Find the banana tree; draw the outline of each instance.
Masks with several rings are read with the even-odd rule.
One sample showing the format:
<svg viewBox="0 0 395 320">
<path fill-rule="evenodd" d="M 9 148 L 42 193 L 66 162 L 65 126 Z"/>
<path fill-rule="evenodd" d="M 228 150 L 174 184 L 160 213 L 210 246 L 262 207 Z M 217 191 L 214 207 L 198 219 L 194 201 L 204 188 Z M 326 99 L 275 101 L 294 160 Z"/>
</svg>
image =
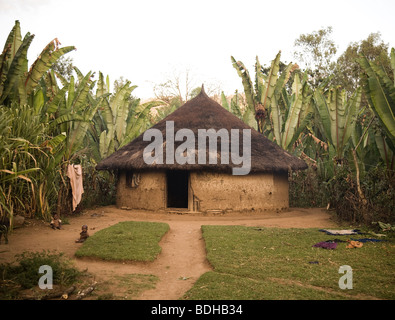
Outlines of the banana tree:
<svg viewBox="0 0 395 320">
<path fill-rule="evenodd" d="M 340 164 L 342 164 L 344 159 L 344 154 L 349 142 L 352 133 L 355 129 L 356 121 L 361 102 L 361 88 L 358 88 L 351 98 L 347 99 L 345 90 L 333 87 L 326 92 L 324 92 L 322 87 L 315 89 L 314 96 L 314 103 L 318 116 L 319 120 L 317 123 L 322 134 L 325 138 L 330 147 L 334 148 L 335 155 L 333 160 L 335 160 Z"/>
<path fill-rule="evenodd" d="M 302 82 L 298 74 L 296 72 L 292 86 L 292 93 L 288 94 L 287 90 L 283 87 L 281 97 L 285 108 L 283 113 L 281 110 L 277 95 L 272 99 L 271 108 L 273 131 L 276 143 L 286 150 L 290 151 L 293 149 L 295 141 L 298 139 L 309 122 L 312 114 L 312 92 L 307 81 L 307 73 L 304 77 Z"/>
<path fill-rule="evenodd" d="M 238 92 L 237 89 L 235 93 L 232 98 L 231 96 L 230 103 L 228 102 L 224 92 L 221 92 L 221 103 L 224 108 L 235 115 L 236 116 L 250 126 L 256 129 L 257 129 L 257 124 L 255 118 L 255 112 L 251 111 L 251 108 L 246 107 L 243 98 Z"/>
<path fill-rule="evenodd" d="M 313 110 L 311 104 L 312 93 L 306 80 L 306 74 L 301 80 L 298 72 L 294 72 L 299 68 L 296 64 L 289 63 L 280 73 L 280 62 L 281 52 L 279 52 L 271 64 L 269 71 L 265 74 L 257 56 L 255 67 L 255 87 L 253 86 L 248 71 L 241 62 L 238 62 L 232 57 L 233 64 L 242 80 L 248 108 L 247 109 L 253 111 L 257 122 L 258 130 L 286 150 L 291 150 L 295 142 L 300 136 L 310 119 Z M 289 94 L 286 86 L 293 72 L 295 74 L 292 86 L 292 92 Z"/>
<path fill-rule="evenodd" d="M 49 124 L 53 130 L 58 130 L 58 134 L 65 135 L 64 161 L 68 162 L 77 156 L 78 152 L 85 147 L 84 142 L 85 138 L 91 122 L 96 113 L 100 103 L 100 100 L 93 99 L 91 95 L 91 91 L 95 85 L 95 81 L 91 80 L 93 75 L 91 71 L 84 75 L 82 75 L 78 68 L 74 68 L 78 77 L 77 83 L 72 75 L 68 83 L 64 83 L 64 87 L 58 91 L 58 93 L 54 98 L 50 106 L 50 111 L 54 111 L 55 119 Z"/>
<path fill-rule="evenodd" d="M 112 153 L 132 140 L 149 126 L 148 114 L 153 107 L 164 103 L 160 101 L 151 101 L 146 103 L 140 104 L 140 99 L 131 99 L 131 94 L 137 86 L 131 85 L 131 81 L 127 81 L 124 85 L 112 95 L 109 92 L 109 81 L 108 76 L 105 81 L 103 74 L 99 71 L 99 78 L 96 93 L 96 99 L 99 100 L 98 111 L 94 119 L 94 125 L 90 131 L 92 138 L 96 145 L 99 151 L 97 155 L 97 161 L 108 156 Z"/>
<path fill-rule="evenodd" d="M 365 72 L 366 76 L 363 80 L 363 88 L 367 98 L 369 105 L 381 123 L 381 124 L 387 135 L 386 142 L 393 152 L 395 152 L 395 83 L 391 80 L 382 67 L 377 65 L 373 62 L 369 61 L 363 54 L 358 61 Z M 390 56 L 392 69 L 395 75 L 395 49 L 392 47 Z"/>
<path fill-rule="evenodd" d="M 274 100 L 279 101 L 282 90 L 290 78 L 292 72 L 299 67 L 295 64 L 289 63 L 280 74 L 280 64 L 281 50 L 272 62 L 269 71 L 265 73 L 259 61 L 258 57 L 256 57 L 255 72 L 255 85 L 254 85 L 247 69 L 241 61 L 236 61 L 232 55 L 231 59 L 232 63 L 238 74 L 241 78 L 246 98 L 248 109 L 255 115 L 258 131 L 266 135 L 270 135 L 272 125 L 270 120 L 271 116 L 271 107 Z"/>
<path fill-rule="evenodd" d="M 27 52 L 35 36 L 27 33 L 22 40 L 20 24 L 17 20 L 7 39 L 2 53 L 0 56 L 0 104 L 4 104 L 8 105 L 12 101 L 18 101 L 20 105 L 27 104 L 30 98 L 30 103 L 34 97 L 34 91 L 42 78 L 51 67 L 61 56 L 75 49 L 75 47 L 71 46 L 60 48 L 58 38 L 53 40 L 43 49 L 41 53 L 29 69 L 28 66 Z"/>
</svg>

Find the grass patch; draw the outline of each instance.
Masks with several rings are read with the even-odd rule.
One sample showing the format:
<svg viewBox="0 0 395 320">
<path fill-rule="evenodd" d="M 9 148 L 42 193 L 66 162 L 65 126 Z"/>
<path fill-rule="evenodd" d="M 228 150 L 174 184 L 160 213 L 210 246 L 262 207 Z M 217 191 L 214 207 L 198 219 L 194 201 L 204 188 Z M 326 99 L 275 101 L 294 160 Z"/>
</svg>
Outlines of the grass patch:
<svg viewBox="0 0 395 320">
<path fill-rule="evenodd" d="M 206 243 L 207 257 L 214 268 L 214 272 L 207 273 L 199 279 L 191 290 L 186 293 L 183 299 L 242 299 L 246 300 L 267 299 L 303 299 L 307 300 L 320 299 L 395 299 L 395 281 L 393 277 L 395 270 L 395 251 L 394 236 L 390 237 L 388 242 L 378 242 L 364 243 L 363 248 L 353 249 L 346 249 L 346 243 L 339 243 L 335 250 L 330 250 L 312 247 L 317 242 L 338 238 L 346 240 L 353 238 L 364 238 L 364 235 L 350 236 L 329 236 L 315 229 L 289 229 L 234 226 L 202 226 L 203 235 Z M 343 265 L 350 265 L 353 271 L 353 290 L 341 290 L 338 284 L 340 277 L 344 274 L 339 274 L 339 268 Z"/>
<path fill-rule="evenodd" d="M 158 243 L 163 236 L 169 229 L 169 225 L 165 223 L 151 222 L 143 222 L 127 221 L 121 222 L 108 228 L 100 230 L 86 240 L 76 253 L 76 257 L 93 257 L 105 260 L 110 260 L 125 261 L 129 260 L 136 261 L 153 261 L 162 250 Z"/>
</svg>

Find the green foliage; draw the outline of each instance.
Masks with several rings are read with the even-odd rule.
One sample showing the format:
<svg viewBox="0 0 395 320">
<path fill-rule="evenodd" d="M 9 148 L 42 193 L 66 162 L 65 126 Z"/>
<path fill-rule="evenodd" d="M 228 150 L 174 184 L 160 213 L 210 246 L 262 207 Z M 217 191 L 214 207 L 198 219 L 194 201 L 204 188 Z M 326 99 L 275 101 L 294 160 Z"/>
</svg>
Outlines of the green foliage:
<svg viewBox="0 0 395 320">
<path fill-rule="evenodd" d="M 52 150 L 56 149 L 53 139 L 48 138 L 45 123 L 42 123 L 39 116 L 28 106 L 18 106 L 13 103 L 10 107 L 0 106 L 0 115 L 2 131 L 2 143 L 0 146 L 1 162 L 0 179 L 0 200 L 1 204 L 0 215 L 8 214 L 11 218 L 13 214 L 20 214 L 31 217 L 37 212 L 39 216 L 44 217 L 48 214 L 48 202 L 45 200 L 55 195 L 56 189 L 52 191 L 56 178 L 56 172 L 52 172 L 54 159 Z"/>
<path fill-rule="evenodd" d="M 318 88 L 314 94 L 315 104 L 318 113 L 321 133 L 326 139 L 326 141 L 335 149 L 335 160 L 342 162 L 344 157 L 344 153 L 352 133 L 355 129 L 357 114 L 360 106 L 361 98 L 361 89 L 358 89 L 350 99 L 347 99 L 346 92 L 337 88 L 332 88 L 324 93 L 322 89 Z"/>
<path fill-rule="evenodd" d="M 333 82 L 337 85 L 339 85 L 346 90 L 348 94 L 354 92 L 358 87 L 362 86 L 363 80 L 361 76 L 363 69 L 358 61 L 362 53 L 370 62 L 371 62 L 377 65 L 381 65 L 389 76 L 393 79 L 390 60 L 388 53 L 389 49 L 388 44 L 386 44 L 381 40 L 381 36 L 379 32 L 375 33 L 371 33 L 365 40 L 350 43 L 344 52 L 339 57 L 336 62 L 336 66 L 333 71 L 334 75 Z M 363 97 L 362 105 L 366 107 L 366 101 Z"/>
<path fill-rule="evenodd" d="M 332 29 L 328 29 L 309 35 L 302 35 L 297 45 L 312 50 L 311 64 L 321 68 L 315 78 L 311 75 L 316 71 L 307 69 L 302 76 L 296 65 L 280 65 L 280 52 L 272 62 L 270 68 L 262 68 L 257 58 L 255 68 L 255 86 L 243 63 L 232 58 L 232 63 L 241 78 L 247 103 L 247 110 L 252 110 L 255 114 L 258 130 L 286 150 L 291 152 L 305 160 L 311 168 L 304 173 L 291 173 L 290 178 L 290 206 L 330 206 L 336 209 L 338 217 L 351 222 L 368 223 L 379 216 L 386 221 L 393 219 L 394 213 L 383 203 L 394 203 L 383 194 L 372 193 L 375 168 L 386 171 L 382 181 L 387 187 L 391 183 L 395 164 L 394 147 L 394 102 L 395 96 L 393 74 L 388 75 L 388 68 L 375 63 L 379 61 L 391 61 L 391 70 L 395 70 L 395 49 L 392 50 L 390 59 L 383 58 L 383 49 L 368 45 L 369 59 L 363 56 L 358 60 L 366 74 L 362 79 L 363 87 L 357 86 L 354 92 L 332 85 L 327 88 L 328 83 L 334 83 L 328 71 L 334 68 L 331 61 L 333 54 L 333 42 L 327 38 Z M 249 119 L 237 109 L 231 111 L 249 125 Z M 222 104 L 226 109 L 231 110 L 228 102 L 222 96 Z M 363 94 L 371 107 L 362 104 Z M 376 60 L 374 52 L 381 55 Z M 392 197 L 392 187 L 387 188 Z"/>
<path fill-rule="evenodd" d="M 123 85 L 118 87 L 117 91 L 111 96 L 108 90 L 109 85 L 108 80 L 104 81 L 104 75 L 99 71 L 99 79 L 95 99 L 99 101 L 98 110 L 93 119 L 94 125 L 90 131 L 93 142 L 99 152 L 94 156 L 97 161 L 108 156 L 131 141 L 148 128 L 150 124 L 148 119 L 148 115 L 152 108 L 162 104 L 158 101 L 151 101 L 140 105 L 140 99 L 131 99 L 131 94 L 137 86 L 132 86 L 130 81 L 126 81 Z"/>
<path fill-rule="evenodd" d="M 334 42 L 330 37 L 333 30 L 329 25 L 329 27 L 320 29 L 308 34 L 301 34 L 297 40 L 296 38 L 294 45 L 295 49 L 294 56 L 297 60 L 304 64 L 308 77 L 308 81 L 311 86 L 315 88 L 319 86 L 324 82 L 326 82 L 335 68 L 335 63 L 333 60 L 337 52 L 336 46 Z"/>
<path fill-rule="evenodd" d="M 94 75 L 91 71 L 84 75 L 77 67 L 73 67 L 73 73 L 68 70 L 66 75 L 57 67 L 65 53 L 72 51 L 74 47 L 59 48 L 59 42 L 56 38 L 46 46 L 33 64 L 28 68 L 27 53 L 34 36 L 29 33 L 22 39 L 19 21 L 16 22 L 8 37 L 0 58 L 0 153 L 1 157 L 0 176 L 0 215 L 11 217 L 16 213 L 31 217 L 39 217 L 48 220 L 54 212 L 71 213 L 71 201 L 66 170 L 69 163 L 82 163 L 87 171 L 87 189 L 85 205 L 89 203 L 107 203 L 113 201 L 114 175 L 107 173 L 92 173 L 93 168 L 96 163 L 130 141 L 148 127 L 150 123 L 147 118 L 150 109 L 158 104 L 156 101 L 141 105 L 139 99 L 131 99 L 131 93 L 135 87 L 128 82 L 113 94 L 109 90 L 109 84 L 100 72 L 98 84 L 94 79 Z M 96 95 L 92 92 L 97 84 Z M 100 190 L 95 197 L 93 193 Z"/>
<path fill-rule="evenodd" d="M 42 274 L 39 273 L 39 266 L 48 265 L 52 268 L 53 274 L 53 284 L 65 286 L 69 285 L 75 282 L 80 274 L 80 272 L 74 268 L 70 260 L 63 257 L 63 253 L 59 253 L 47 251 L 40 252 L 25 252 L 16 256 L 16 262 L 14 263 L 0 264 L 0 273 L 2 276 L 1 280 L 3 281 L 7 280 L 17 284 L 25 289 L 29 289 L 38 286 L 38 282 Z M 6 292 L 2 292 L 2 296 L 6 294 Z"/>
<path fill-rule="evenodd" d="M 243 119 L 246 123 L 250 124 L 247 110 L 254 115 L 257 122 L 258 131 L 262 133 L 282 147 L 287 150 L 293 150 L 295 142 L 305 128 L 311 116 L 312 110 L 311 101 L 312 93 L 306 81 L 306 74 L 301 81 L 297 71 L 298 65 L 291 63 L 281 68 L 281 51 L 276 56 L 268 70 L 262 67 L 257 56 L 255 67 L 255 87 L 248 71 L 242 62 L 238 61 L 231 57 L 232 63 L 242 81 L 248 109 L 244 111 Z M 294 77 L 290 94 L 286 86 L 293 73 Z"/>
<path fill-rule="evenodd" d="M 223 92 L 221 94 L 221 103 L 224 108 L 252 127 L 256 129 L 257 129 L 257 124 L 255 120 L 254 112 L 251 111 L 251 110 L 246 104 L 245 100 L 241 94 L 236 90 L 234 95 L 231 98 L 229 103 L 227 98 Z"/>
<path fill-rule="evenodd" d="M 95 167 L 97 164 L 94 159 L 84 159 L 87 157 L 82 157 L 83 175 L 83 181 L 88 181 L 89 183 L 84 183 L 84 195 L 81 202 L 79 206 L 82 208 L 92 208 L 100 206 L 115 205 L 116 193 L 117 177 L 116 173 L 112 172 L 102 171 L 97 171 Z"/>
<path fill-rule="evenodd" d="M 12 101 L 17 102 L 21 105 L 26 104 L 32 97 L 39 82 L 44 75 L 61 56 L 75 49 L 74 47 L 68 47 L 60 48 L 58 39 L 52 40 L 44 49 L 28 70 L 28 65 L 27 52 L 35 36 L 27 33 L 22 41 L 20 24 L 17 20 L 7 39 L 2 53 L 0 56 L 0 104 L 4 104 L 9 105 Z"/>
<path fill-rule="evenodd" d="M 327 181 L 315 170 L 311 166 L 307 170 L 303 171 L 291 172 L 289 175 L 289 199 L 290 207 L 326 207 L 330 201 L 330 194 L 328 188 Z"/>
<path fill-rule="evenodd" d="M 364 206 L 358 196 L 357 183 L 355 175 L 349 165 L 344 165 L 337 168 L 336 175 L 327 182 L 326 187 L 330 196 L 330 204 L 331 208 L 335 209 L 337 217 L 342 221 L 349 221 L 353 223 L 360 223 L 369 224 L 374 221 L 383 221 L 393 223 L 395 220 L 395 204 L 394 200 L 395 190 L 395 181 L 394 176 L 385 169 L 381 167 L 374 168 L 366 172 L 361 182 L 361 186 L 364 191 L 365 196 L 368 202 Z"/>
<path fill-rule="evenodd" d="M 367 60 L 366 56 L 362 56 L 359 61 L 367 76 L 362 84 L 367 97 L 368 102 L 370 106 L 379 120 L 387 134 L 388 138 L 387 142 L 394 153 L 395 151 L 395 85 L 393 80 L 388 76 L 383 67 Z M 395 49 L 392 47 L 391 54 L 391 64 L 392 70 L 395 74 Z"/>
</svg>

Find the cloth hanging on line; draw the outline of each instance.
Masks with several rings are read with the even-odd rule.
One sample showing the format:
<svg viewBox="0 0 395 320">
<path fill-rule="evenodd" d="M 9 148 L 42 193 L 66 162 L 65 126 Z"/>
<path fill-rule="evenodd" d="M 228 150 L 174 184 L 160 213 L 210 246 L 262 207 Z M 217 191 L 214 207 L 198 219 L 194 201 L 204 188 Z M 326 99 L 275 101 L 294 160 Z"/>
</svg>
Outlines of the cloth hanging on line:
<svg viewBox="0 0 395 320">
<path fill-rule="evenodd" d="M 73 202 L 73 213 L 80 202 L 82 198 L 82 194 L 84 193 L 83 184 L 82 168 L 81 165 L 68 165 L 67 176 L 69 177 L 72 190 Z"/>
</svg>

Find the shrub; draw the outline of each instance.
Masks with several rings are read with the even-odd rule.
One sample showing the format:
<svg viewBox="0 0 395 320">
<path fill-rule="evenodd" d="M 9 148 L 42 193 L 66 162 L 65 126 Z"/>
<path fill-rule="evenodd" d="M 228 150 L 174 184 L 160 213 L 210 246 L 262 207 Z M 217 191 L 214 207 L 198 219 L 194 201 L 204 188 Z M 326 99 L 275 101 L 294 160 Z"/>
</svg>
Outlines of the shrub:
<svg viewBox="0 0 395 320">
<path fill-rule="evenodd" d="M 80 272 L 73 267 L 70 260 L 64 258 L 62 253 L 51 253 L 48 251 L 43 250 L 43 252 L 25 252 L 16 256 L 16 263 L 0 264 L 0 270 L 3 281 L 9 280 L 17 284 L 24 289 L 29 289 L 37 286 L 39 280 L 42 275 L 38 272 L 41 265 L 50 265 L 53 272 L 53 285 L 69 285 L 75 282 L 80 274 Z"/>
<path fill-rule="evenodd" d="M 289 199 L 291 207 L 326 207 L 330 200 L 330 196 L 327 187 L 327 182 L 319 175 L 315 169 L 310 167 L 304 171 L 300 171 L 292 172 L 289 177 Z"/>
</svg>

